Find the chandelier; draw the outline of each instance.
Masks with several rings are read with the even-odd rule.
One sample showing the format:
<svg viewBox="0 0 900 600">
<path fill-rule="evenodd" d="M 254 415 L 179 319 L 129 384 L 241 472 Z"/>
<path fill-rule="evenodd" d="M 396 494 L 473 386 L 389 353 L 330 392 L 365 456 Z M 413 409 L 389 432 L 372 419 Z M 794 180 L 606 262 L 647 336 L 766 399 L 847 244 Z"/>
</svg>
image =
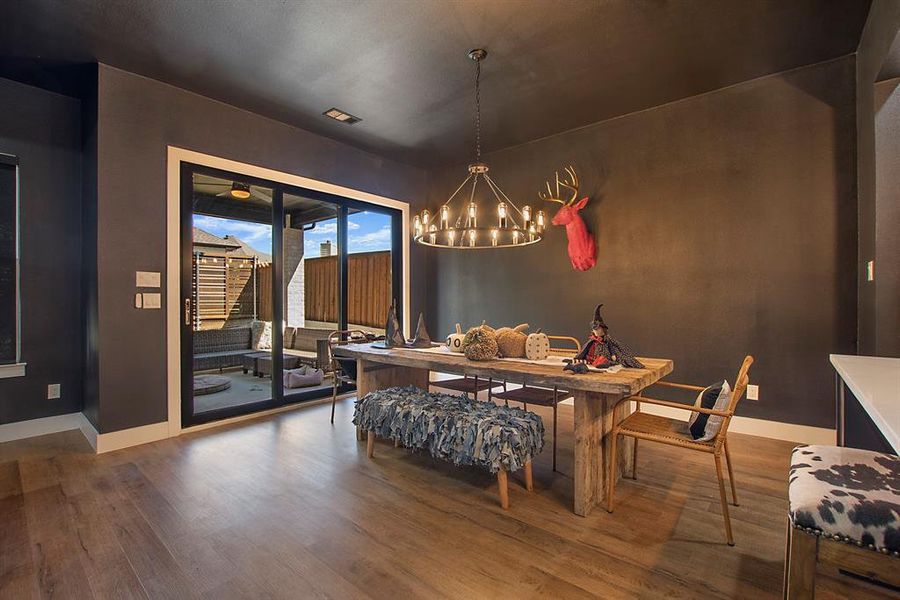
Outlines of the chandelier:
<svg viewBox="0 0 900 600">
<path fill-rule="evenodd" d="M 424 245 L 442 248 L 471 249 L 510 247 L 530 245 L 540 241 L 547 217 L 542 210 L 534 211 L 526 204 L 519 209 L 500 188 L 488 174 L 489 168 L 481 159 L 481 143 L 480 86 L 481 63 L 488 54 L 484 49 L 474 49 L 467 54 L 475 63 L 475 161 L 468 166 L 468 175 L 434 214 L 426 209 L 415 215 L 413 220 L 415 241 Z M 486 187 L 496 202 L 489 207 L 478 206 L 476 191 Z"/>
</svg>

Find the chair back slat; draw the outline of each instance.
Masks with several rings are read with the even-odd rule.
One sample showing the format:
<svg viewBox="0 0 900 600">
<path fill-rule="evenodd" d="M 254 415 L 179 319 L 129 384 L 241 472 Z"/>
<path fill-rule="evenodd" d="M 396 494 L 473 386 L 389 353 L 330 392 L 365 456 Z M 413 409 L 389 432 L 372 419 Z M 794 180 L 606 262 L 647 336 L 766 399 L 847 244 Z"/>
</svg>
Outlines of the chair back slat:
<svg viewBox="0 0 900 600">
<path fill-rule="evenodd" d="M 562 354 L 568 356 L 575 356 L 581 349 L 581 343 L 576 338 L 569 336 L 548 335 L 547 336 L 550 341 L 550 352 L 554 354 Z M 560 344 L 554 344 L 554 342 L 560 342 Z M 574 347 L 567 347 L 571 345 Z"/>
</svg>

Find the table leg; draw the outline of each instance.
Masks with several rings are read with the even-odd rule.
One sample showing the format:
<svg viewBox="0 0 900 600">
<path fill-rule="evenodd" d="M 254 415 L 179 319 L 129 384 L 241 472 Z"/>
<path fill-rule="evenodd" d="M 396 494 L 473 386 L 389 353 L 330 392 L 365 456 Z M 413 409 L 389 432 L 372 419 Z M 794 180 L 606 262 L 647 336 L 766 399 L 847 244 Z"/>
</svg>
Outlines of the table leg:
<svg viewBox="0 0 900 600">
<path fill-rule="evenodd" d="M 596 505 L 602 502 L 606 495 L 606 478 L 611 452 L 609 434 L 613 426 L 630 413 L 630 404 L 622 403 L 615 407 L 621 396 L 579 391 L 575 391 L 574 397 L 575 446 L 574 485 L 574 512 L 581 516 L 587 516 Z M 630 440 L 621 439 L 616 451 L 621 473 L 630 468 L 632 448 Z"/>
<path fill-rule="evenodd" d="M 357 396 L 362 397 L 372 391 L 391 387 L 413 385 L 427 391 L 429 379 L 429 370 L 417 368 L 391 365 L 357 359 Z M 366 439 L 365 433 L 357 428 L 357 440 L 362 441 Z"/>
</svg>

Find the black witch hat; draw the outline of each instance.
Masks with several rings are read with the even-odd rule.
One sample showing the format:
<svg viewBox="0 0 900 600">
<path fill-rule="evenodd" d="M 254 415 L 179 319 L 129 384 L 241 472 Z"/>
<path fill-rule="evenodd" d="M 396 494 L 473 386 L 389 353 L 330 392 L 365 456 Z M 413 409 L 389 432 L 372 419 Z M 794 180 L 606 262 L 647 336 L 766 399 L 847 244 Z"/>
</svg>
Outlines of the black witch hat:
<svg viewBox="0 0 900 600">
<path fill-rule="evenodd" d="M 416 330 L 413 338 L 407 345 L 408 347 L 417 348 L 430 348 L 432 345 L 432 341 L 428 333 L 425 325 L 423 313 L 420 313 Z"/>
<path fill-rule="evenodd" d="M 604 321 L 600 313 L 600 310 L 603 305 L 602 303 L 597 305 L 591 325 L 592 330 L 598 329 L 602 327 L 604 331 L 608 331 L 608 327 Z"/>
<path fill-rule="evenodd" d="M 401 329 L 396 311 L 396 300 L 394 299 L 389 310 L 386 321 L 384 346 L 385 348 L 400 347 L 404 346 L 406 342 Z"/>
</svg>

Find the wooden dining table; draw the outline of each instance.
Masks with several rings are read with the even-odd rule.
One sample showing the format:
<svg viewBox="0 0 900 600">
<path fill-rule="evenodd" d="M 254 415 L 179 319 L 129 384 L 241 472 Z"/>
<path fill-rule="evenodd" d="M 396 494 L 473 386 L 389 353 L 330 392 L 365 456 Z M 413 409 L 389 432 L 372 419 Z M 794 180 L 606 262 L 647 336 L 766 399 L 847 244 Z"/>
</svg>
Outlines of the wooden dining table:
<svg viewBox="0 0 900 600">
<path fill-rule="evenodd" d="M 631 412 L 631 402 L 619 402 L 622 398 L 636 394 L 673 371 L 673 360 L 640 357 L 644 369 L 623 369 L 615 373 L 591 371 L 585 374 L 576 374 L 563 370 L 560 365 L 504 360 L 470 361 L 461 354 L 446 352 L 432 352 L 401 348 L 383 349 L 368 343 L 351 343 L 335 349 L 336 355 L 357 358 L 357 391 L 359 398 L 372 391 L 397 386 L 413 385 L 428 390 L 431 372 L 456 374 L 540 387 L 555 387 L 568 391 L 574 396 L 574 513 L 585 517 L 605 497 L 610 456 L 610 430 Z M 615 459 L 619 464 L 619 474 L 631 469 L 633 441 L 626 437 L 618 444 Z M 358 439 L 363 439 L 363 433 L 358 431 Z"/>
</svg>

